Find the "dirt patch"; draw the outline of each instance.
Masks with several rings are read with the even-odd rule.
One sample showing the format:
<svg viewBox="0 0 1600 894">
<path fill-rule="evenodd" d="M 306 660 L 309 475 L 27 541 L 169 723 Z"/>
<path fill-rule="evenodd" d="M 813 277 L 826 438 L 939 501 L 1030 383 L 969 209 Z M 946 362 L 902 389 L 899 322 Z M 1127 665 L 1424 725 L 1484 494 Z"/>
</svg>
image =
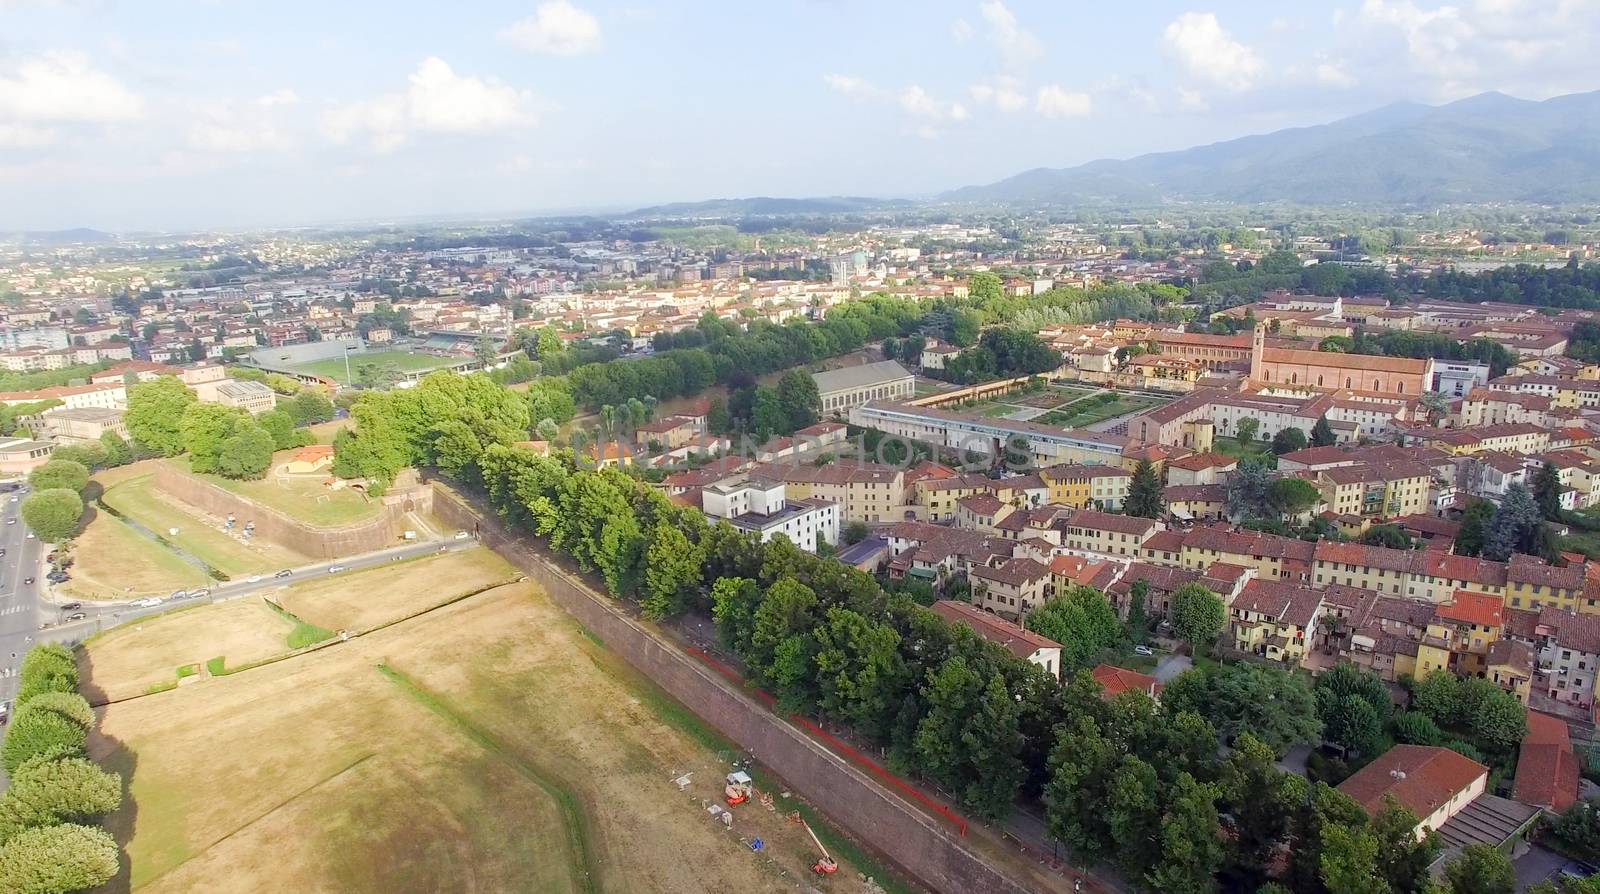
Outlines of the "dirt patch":
<svg viewBox="0 0 1600 894">
<path fill-rule="evenodd" d="M 258 599 L 246 599 L 169 613 L 119 627 L 93 640 L 79 653 L 82 672 L 98 702 L 116 700 L 142 694 L 154 686 L 177 681 L 177 666 L 203 663 L 221 656 L 229 668 L 288 651 L 285 638 L 294 625 L 269 609 Z"/>
<path fill-rule="evenodd" d="M 811 884 L 826 892 L 864 889 L 851 867 L 817 882 L 808 871 L 814 848 L 779 806 L 742 805 L 731 831 L 712 821 L 705 807 L 718 798 L 730 755 L 662 721 L 618 660 L 590 641 L 530 583 L 488 592 L 343 644 L 197 685 L 109 706 L 91 746 L 95 755 L 131 772 L 130 799 L 109 822 L 130 859 L 123 886 L 152 891 L 566 891 L 580 888 L 555 802 L 524 770 L 555 781 L 584 805 L 599 891 L 790 891 Z M 499 743 L 500 752 L 487 748 L 377 670 L 390 665 Z M 672 779 L 688 773 L 689 791 L 679 791 Z M 753 834 L 766 841 L 759 854 L 746 843 Z"/>
<path fill-rule="evenodd" d="M 473 549 L 442 554 L 353 573 L 330 575 L 294 586 L 281 594 L 280 605 L 304 621 L 331 630 L 365 630 L 415 614 L 469 592 L 517 577 L 511 566 L 487 549 Z"/>
</svg>

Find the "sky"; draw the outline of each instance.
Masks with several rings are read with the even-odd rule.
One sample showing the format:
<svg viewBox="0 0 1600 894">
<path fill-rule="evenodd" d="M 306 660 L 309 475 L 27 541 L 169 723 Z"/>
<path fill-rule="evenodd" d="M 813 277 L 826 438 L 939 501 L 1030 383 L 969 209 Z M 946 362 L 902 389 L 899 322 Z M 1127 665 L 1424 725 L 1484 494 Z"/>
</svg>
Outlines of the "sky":
<svg viewBox="0 0 1600 894">
<path fill-rule="evenodd" d="M 1440 103 L 1494 89 L 1531 100 L 1600 88 L 1600 0 L 1348 0 L 1320 3 L 1214 0 L 1090 3 L 1083 0 L 678 0 L 540 0 L 440 3 L 351 0 L 0 0 L 0 229 L 98 228 L 118 231 L 303 225 L 459 216 L 491 217 L 627 209 L 660 202 L 757 195 L 924 197 L 1028 170 L 1171 149 L 1332 120 L 1400 100 Z"/>
</svg>

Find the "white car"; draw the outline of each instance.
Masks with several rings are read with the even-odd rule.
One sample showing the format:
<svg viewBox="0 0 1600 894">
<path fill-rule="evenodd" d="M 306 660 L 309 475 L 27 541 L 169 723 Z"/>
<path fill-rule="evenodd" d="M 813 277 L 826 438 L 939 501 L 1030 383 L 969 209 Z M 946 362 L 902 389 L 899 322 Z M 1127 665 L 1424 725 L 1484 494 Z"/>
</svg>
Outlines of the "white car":
<svg viewBox="0 0 1600 894">
<path fill-rule="evenodd" d="M 1148 646 L 1142 645 L 1135 645 L 1133 649 L 1134 653 L 1143 656 L 1151 656 L 1155 653 Z"/>
<path fill-rule="evenodd" d="M 134 601 L 130 604 L 136 607 L 153 607 L 161 605 L 163 600 L 157 597 L 151 597 Z"/>
<path fill-rule="evenodd" d="M 454 534 L 454 539 L 460 541 L 469 539 L 471 535 L 465 531 L 459 531 Z"/>
<path fill-rule="evenodd" d="M 253 584 L 261 582 L 264 578 L 260 575 L 254 575 L 247 579 L 247 583 Z"/>
<path fill-rule="evenodd" d="M 34 532 L 28 531 L 26 535 L 26 539 L 36 539 Z"/>
<path fill-rule="evenodd" d="M 335 574 L 346 570 L 346 566 L 340 565 L 333 565 L 328 567 L 327 573 L 331 574 Z"/>
</svg>

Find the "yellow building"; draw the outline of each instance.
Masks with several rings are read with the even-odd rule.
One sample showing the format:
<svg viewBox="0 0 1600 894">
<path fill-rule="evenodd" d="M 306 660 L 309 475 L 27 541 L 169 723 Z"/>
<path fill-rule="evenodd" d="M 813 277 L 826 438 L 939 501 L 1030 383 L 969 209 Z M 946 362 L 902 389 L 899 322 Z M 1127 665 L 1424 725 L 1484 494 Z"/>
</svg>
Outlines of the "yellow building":
<svg viewBox="0 0 1600 894">
<path fill-rule="evenodd" d="M 1600 613 L 1596 597 L 1600 593 L 1600 578 L 1593 587 L 1587 586 L 1587 564 L 1575 563 L 1562 567 L 1552 566 L 1537 557 L 1514 553 L 1507 567 L 1506 604 L 1509 608 L 1533 610 L 1548 606 L 1579 613 Z"/>
<path fill-rule="evenodd" d="M 1183 541 L 1181 556 L 1181 566 L 1202 572 L 1218 561 L 1255 570 L 1259 578 L 1290 580 L 1303 583 L 1310 572 L 1315 544 L 1303 540 L 1262 533 L 1201 527 L 1188 532 Z"/>
<path fill-rule="evenodd" d="M 1050 503 L 1078 508 L 1100 508 L 1119 510 L 1126 498 L 1132 475 L 1127 470 L 1118 466 L 1086 464 L 1061 464 L 1040 469 L 1038 476 L 1048 489 L 1048 499 Z"/>
<path fill-rule="evenodd" d="M 1044 603 L 1051 578 L 1049 567 L 1031 559 L 1023 558 L 1011 558 L 998 567 L 982 565 L 971 568 L 968 575 L 972 588 L 972 602 L 976 606 L 1019 621 Z"/>
<path fill-rule="evenodd" d="M 1062 546 L 1072 550 L 1100 555 L 1136 558 L 1140 555 L 1143 543 L 1164 527 L 1161 523 L 1148 519 L 1106 513 L 1090 510 L 1080 510 L 1059 525 L 1062 532 Z"/>
<path fill-rule="evenodd" d="M 1398 463 L 1362 463 L 1319 470 L 1314 481 L 1328 510 L 1342 516 L 1354 516 L 1384 519 L 1416 514 L 1427 514 L 1430 508 L 1429 489 L 1435 474 L 1430 468 L 1419 463 L 1402 462 Z"/>
<path fill-rule="evenodd" d="M 1298 664 L 1305 656 L 1312 640 L 1321 603 L 1321 593 L 1289 582 L 1258 579 L 1248 582 L 1230 606 L 1229 644 L 1238 651 L 1289 664 Z"/>
<path fill-rule="evenodd" d="M 886 522 L 903 520 L 906 500 L 903 470 L 894 466 L 850 461 L 819 466 L 778 463 L 758 465 L 750 474 L 785 482 L 788 496 L 795 499 L 817 498 L 834 502 L 840 506 L 843 521 Z"/>
<path fill-rule="evenodd" d="M 1436 670 L 1446 670 L 1460 676 L 1475 676 L 1486 672 L 1488 650 L 1500 637 L 1503 624 L 1503 600 L 1499 597 L 1457 590 L 1452 601 L 1437 605 L 1433 617 L 1429 622 L 1417 656 L 1417 675 L 1420 680 Z"/>
</svg>

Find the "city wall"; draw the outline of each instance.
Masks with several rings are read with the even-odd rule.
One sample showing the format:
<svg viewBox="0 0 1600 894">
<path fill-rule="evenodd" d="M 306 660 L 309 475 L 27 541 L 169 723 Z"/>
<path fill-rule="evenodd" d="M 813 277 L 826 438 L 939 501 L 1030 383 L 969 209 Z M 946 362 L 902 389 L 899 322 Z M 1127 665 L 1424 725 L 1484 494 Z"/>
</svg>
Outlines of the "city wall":
<svg viewBox="0 0 1600 894">
<path fill-rule="evenodd" d="M 383 504 L 375 518 L 335 528 L 312 526 L 273 508 L 265 506 L 163 462 L 156 465 L 155 486 L 180 500 L 219 518 L 233 514 L 241 526 L 250 520 L 255 523 L 254 536 L 295 551 L 315 560 L 327 560 L 369 552 L 393 545 L 402 533 L 406 512 L 414 510 L 425 513 L 432 510 L 434 490 L 425 486 L 390 493 L 381 498 Z"/>
<path fill-rule="evenodd" d="M 626 614 L 609 598 L 593 592 L 549 562 L 527 539 L 508 533 L 497 518 L 481 515 L 458 494 L 435 482 L 434 512 L 447 526 L 470 531 L 542 587 L 553 600 L 623 658 L 725 736 L 780 776 L 791 788 L 827 815 L 831 821 L 893 862 L 901 870 L 932 890 L 965 894 L 1022 894 L 1030 890 L 984 862 L 951 829 L 874 781 L 862 771 L 759 704 L 747 694 Z"/>
</svg>

